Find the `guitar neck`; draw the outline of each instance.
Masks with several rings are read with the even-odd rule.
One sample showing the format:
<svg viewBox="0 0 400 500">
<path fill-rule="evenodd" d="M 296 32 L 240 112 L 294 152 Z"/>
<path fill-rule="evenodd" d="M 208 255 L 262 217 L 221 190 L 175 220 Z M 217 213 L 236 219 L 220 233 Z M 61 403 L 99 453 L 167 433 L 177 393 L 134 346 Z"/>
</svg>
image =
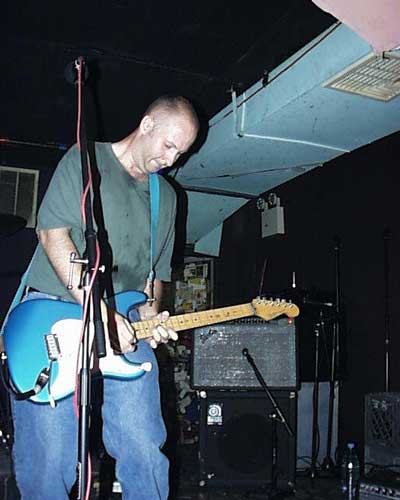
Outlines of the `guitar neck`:
<svg viewBox="0 0 400 500">
<path fill-rule="evenodd" d="M 251 303 L 232 306 L 206 311 L 196 312 L 172 316 L 162 324 L 168 328 L 171 328 L 175 331 L 181 331 L 219 323 L 251 316 L 254 316 L 254 309 Z M 131 323 L 139 340 L 151 337 L 152 331 L 160 322 L 155 319 L 150 320 L 145 320 Z"/>
</svg>

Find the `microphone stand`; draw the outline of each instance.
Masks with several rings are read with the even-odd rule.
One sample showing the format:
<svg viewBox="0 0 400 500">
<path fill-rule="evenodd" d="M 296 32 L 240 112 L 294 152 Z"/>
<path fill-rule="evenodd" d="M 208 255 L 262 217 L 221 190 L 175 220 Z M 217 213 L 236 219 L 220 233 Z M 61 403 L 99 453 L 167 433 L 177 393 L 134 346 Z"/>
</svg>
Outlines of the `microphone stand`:
<svg viewBox="0 0 400 500">
<path fill-rule="evenodd" d="M 315 330 L 315 363 L 313 395 L 313 410 L 312 433 L 312 444 L 311 459 L 310 472 L 311 484 L 313 487 L 316 474 L 317 448 L 317 434 L 318 426 L 319 404 L 319 327 L 317 323 Z"/>
<path fill-rule="evenodd" d="M 320 310 L 320 321 L 315 324 L 315 354 L 314 373 L 313 396 L 313 409 L 312 432 L 312 444 L 311 457 L 310 472 L 311 484 L 313 488 L 316 475 L 316 468 L 318 453 L 319 443 L 317 439 L 318 435 L 319 415 L 319 398 L 320 378 L 319 374 L 320 360 L 319 356 L 320 352 L 320 334 L 324 335 L 323 336 L 326 345 L 325 327 L 325 322 L 324 322 L 322 310 Z"/>
<path fill-rule="evenodd" d="M 254 372 L 256 377 L 270 401 L 273 407 L 273 411 L 268 416 L 272 424 L 272 485 L 271 489 L 273 494 L 277 492 L 277 475 L 276 473 L 278 450 L 276 423 L 278 422 L 283 424 L 286 430 L 291 437 L 293 437 L 294 433 L 287 421 L 277 402 L 271 392 L 259 370 L 254 360 L 246 347 L 242 351 L 243 356 L 246 358 Z"/>
<path fill-rule="evenodd" d="M 331 353 L 331 360 L 329 386 L 329 397 L 328 420 L 326 455 L 322 463 L 322 468 L 327 471 L 334 471 L 334 462 L 331 457 L 332 441 L 333 418 L 335 393 L 335 383 L 337 368 L 339 364 L 340 348 L 339 336 L 340 334 L 340 322 L 341 318 L 340 303 L 340 239 L 336 236 L 334 239 L 335 243 L 334 247 L 335 255 L 335 319 L 333 325 L 333 333 Z"/>
<path fill-rule="evenodd" d="M 90 296 L 87 296 L 87 288 L 92 279 L 96 261 L 96 245 L 97 239 L 93 224 L 93 218 L 90 188 L 87 193 L 84 207 L 86 220 L 85 238 L 87 259 L 76 259 L 74 254 L 71 255 L 71 265 L 80 264 L 87 266 L 84 273 L 84 302 L 89 301 L 88 312 L 86 316 L 82 346 L 81 364 L 79 372 L 79 384 L 78 405 L 79 413 L 78 436 L 78 460 L 77 464 L 78 500 L 86 499 L 88 484 L 88 469 L 90 410 L 91 405 L 90 338 L 89 318 L 93 312 L 96 354 L 98 358 L 106 356 L 106 351 L 104 333 L 104 327 L 101 316 L 100 297 L 100 288 L 98 278 L 96 274 Z M 83 109 L 83 99 L 82 97 L 79 131 L 83 189 L 87 186 L 90 177 L 89 173 L 90 165 Z M 85 75 L 86 66 L 81 56 L 74 64 L 75 68 L 80 75 Z M 78 93 L 83 94 L 83 78 L 78 78 Z"/>
<path fill-rule="evenodd" d="M 384 253 L 384 321 L 385 343 L 385 391 L 389 392 L 390 385 L 389 378 L 390 370 L 389 372 L 390 354 L 390 345 L 391 341 L 390 334 L 390 320 L 389 297 L 389 278 L 390 274 L 389 257 L 389 243 L 391 236 L 391 232 L 389 228 L 385 228 L 383 233 Z"/>
</svg>

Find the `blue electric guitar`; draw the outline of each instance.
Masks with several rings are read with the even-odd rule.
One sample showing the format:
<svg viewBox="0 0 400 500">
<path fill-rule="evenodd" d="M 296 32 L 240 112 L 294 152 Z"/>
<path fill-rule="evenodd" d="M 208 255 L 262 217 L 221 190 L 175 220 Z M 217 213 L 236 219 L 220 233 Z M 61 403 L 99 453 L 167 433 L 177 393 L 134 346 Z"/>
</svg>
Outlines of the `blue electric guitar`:
<svg viewBox="0 0 400 500">
<path fill-rule="evenodd" d="M 80 338 L 82 307 L 75 303 L 45 299 L 36 299 L 24 301 L 12 310 L 4 330 L 4 342 L 10 376 L 15 389 L 22 394 L 34 389 L 34 394 L 30 396 L 30 400 L 40 403 L 52 403 L 72 394 L 75 388 L 77 363 L 80 350 Z M 291 303 L 279 300 L 254 299 L 251 303 L 180 315 L 171 316 L 164 324 L 176 331 L 180 331 L 256 315 L 267 321 L 283 314 L 292 318 L 299 314 L 299 308 Z M 132 363 L 122 354 L 114 354 L 110 344 L 106 334 L 106 356 L 98 359 L 99 369 L 104 377 L 128 379 L 138 378 L 151 369 L 151 363 Z M 118 294 L 114 297 L 117 311 L 127 317 L 130 311 L 144 303 L 146 296 L 142 292 L 131 291 Z M 158 324 L 157 320 L 132 321 L 138 340 L 151 337 L 153 328 Z"/>
</svg>

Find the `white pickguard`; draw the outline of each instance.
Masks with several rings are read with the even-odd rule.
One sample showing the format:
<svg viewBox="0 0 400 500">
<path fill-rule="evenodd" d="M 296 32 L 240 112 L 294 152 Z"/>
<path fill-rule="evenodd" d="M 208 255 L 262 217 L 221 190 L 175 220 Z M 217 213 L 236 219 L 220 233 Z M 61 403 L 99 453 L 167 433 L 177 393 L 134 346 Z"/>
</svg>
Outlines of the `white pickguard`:
<svg viewBox="0 0 400 500">
<path fill-rule="evenodd" d="M 73 319 L 57 321 L 52 327 L 51 333 L 57 336 L 60 352 L 59 358 L 55 362 L 58 367 L 58 371 L 57 376 L 51 376 L 51 382 L 50 391 L 54 399 L 59 399 L 68 395 L 74 391 L 76 382 L 77 370 L 80 363 L 78 363 L 78 355 L 80 356 L 80 346 L 81 320 Z M 118 355 L 113 353 L 106 333 L 105 337 L 106 343 L 106 356 L 99 359 L 99 368 L 103 376 L 108 377 L 131 379 L 137 378 L 153 368 L 151 362 L 137 363 L 131 363 L 122 355 Z M 93 332 L 90 332 L 90 343 L 92 343 L 93 337 Z M 93 356 L 92 354 L 91 366 L 93 369 Z"/>
</svg>

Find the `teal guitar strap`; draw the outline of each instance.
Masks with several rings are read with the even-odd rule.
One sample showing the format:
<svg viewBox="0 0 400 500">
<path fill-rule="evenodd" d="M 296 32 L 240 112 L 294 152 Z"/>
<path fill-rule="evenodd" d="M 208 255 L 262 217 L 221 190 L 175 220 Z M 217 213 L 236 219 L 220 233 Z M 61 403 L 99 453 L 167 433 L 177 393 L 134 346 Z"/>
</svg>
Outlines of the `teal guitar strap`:
<svg viewBox="0 0 400 500">
<path fill-rule="evenodd" d="M 33 261 L 38 251 L 38 247 L 36 247 L 35 251 L 27 268 L 22 277 L 18 288 L 15 294 L 11 304 L 8 310 L 0 330 L 0 335 L 2 335 L 10 313 L 20 302 L 24 292 L 26 284 L 27 277 Z"/>
<path fill-rule="evenodd" d="M 148 280 L 150 287 L 150 292 L 149 301 L 152 302 L 154 301 L 154 283 L 155 275 L 154 268 L 155 252 L 157 237 L 157 233 L 159 213 L 160 193 L 159 183 L 159 179 L 158 174 L 150 174 L 149 178 L 150 198 L 150 217 L 151 221 L 150 244 L 150 268 L 149 273 Z"/>
</svg>

